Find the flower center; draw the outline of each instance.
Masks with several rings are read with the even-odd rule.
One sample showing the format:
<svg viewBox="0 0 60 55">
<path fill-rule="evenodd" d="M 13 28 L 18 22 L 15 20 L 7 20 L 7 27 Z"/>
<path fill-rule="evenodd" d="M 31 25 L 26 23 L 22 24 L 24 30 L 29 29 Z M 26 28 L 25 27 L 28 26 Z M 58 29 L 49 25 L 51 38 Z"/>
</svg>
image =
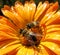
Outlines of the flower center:
<svg viewBox="0 0 60 55">
<path fill-rule="evenodd" d="M 20 29 L 20 35 L 21 33 L 20 38 L 20 40 L 23 45 L 30 46 L 38 46 L 42 38 L 42 34 L 43 36 L 42 31 L 42 30 L 40 26 L 39 27 L 39 22 L 30 22 L 32 23 L 28 23 L 25 27 L 26 28 Z"/>
</svg>

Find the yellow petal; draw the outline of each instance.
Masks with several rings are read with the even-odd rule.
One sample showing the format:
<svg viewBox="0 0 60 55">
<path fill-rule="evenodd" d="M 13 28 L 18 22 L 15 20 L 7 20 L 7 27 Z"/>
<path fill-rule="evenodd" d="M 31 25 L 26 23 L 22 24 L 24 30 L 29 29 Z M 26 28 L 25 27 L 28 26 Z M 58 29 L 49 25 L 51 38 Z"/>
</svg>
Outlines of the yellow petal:
<svg viewBox="0 0 60 55">
<path fill-rule="evenodd" d="M 53 28 L 60 28 L 60 25 L 58 24 L 56 25 L 50 25 L 46 27 L 47 30 Z"/>
<path fill-rule="evenodd" d="M 60 31 L 60 28 L 50 28 L 52 29 L 48 29 L 47 32 L 47 33 L 51 32 L 49 33 L 53 32 L 51 33 L 55 32 Z"/>
<path fill-rule="evenodd" d="M 34 17 L 34 21 L 38 20 L 39 17 L 39 21 L 40 21 L 42 17 L 41 17 L 46 9 L 47 9 L 48 4 L 49 6 L 48 2 L 46 2 L 42 4 L 37 10 Z"/>
<path fill-rule="evenodd" d="M 38 55 L 49 55 L 49 54 L 41 44 L 40 47 L 40 52 L 39 50 Z"/>
<path fill-rule="evenodd" d="M 16 55 L 27 55 L 27 51 L 28 49 L 23 46 L 22 45 Z"/>
<path fill-rule="evenodd" d="M 59 6 L 58 2 L 54 2 L 56 3 L 50 4 L 50 6 L 46 13 L 52 12 L 57 10 L 59 7 Z"/>
<path fill-rule="evenodd" d="M 24 13 L 24 17 L 28 20 L 29 23 L 30 21 L 30 10 L 29 3 L 27 1 L 24 5 L 24 11 L 25 9 Z"/>
<path fill-rule="evenodd" d="M 42 5 L 42 1 L 41 3 L 40 1 L 37 7 L 37 9 Z"/>
<path fill-rule="evenodd" d="M 48 20 L 49 22 L 49 20 L 56 11 L 52 12 L 50 12 L 46 14 L 45 15 L 42 19 L 40 23 L 41 24 L 45 24 Z"/>
<path fill-rule="evenodd" d="M 60 40 L 60 33 L 50 33 L 46 34 L 46 37 L 45 38 L 51 39 Z"/>
<path fill-rule="evenodd" d="M 7 10 L 4 10 L 2 9 L 3 14 L 7 17 L 8 17 L 17 25 L 19 21 L 17 20 L 13 13 Z"/>
<path fill-rule="evenodd" d="M 25 19 L 24 21 L 24 17 L 23 19 L 16 11 L 12 5 L 11 10 L 15 17 L 19 22 L 19 24 L 17 25 L 19 28 L 19 29 L 24 27 L 26 24 L 27 23 Z"/>
<path fill-rule="evenodd" d="M 20 17 L 21 15 L 21 19 L 22 17 L 25 21 L 26 20 L 24 16 L 24 8 L 23 4 L 17 1 L 16 0 L 15 5 L 14 7 L 16 11 L 19 15 Z"/>
<path fill-rule="evenodd" d="M 21 44 L 15 44 L 17 45 L 13 45 L 6 47 L 4 47 L 0 49 L 0 54 L 3 55 L 13 50 L 14 49 L 18 48 L 20 45 Z"/>
<path fill-rule="evenodd" d="M 57 54 L 58 55 L 60 55 L 60 47 L 56 44 L 52 42 L 46 42 L 48 41 L 44 42 L 41 42 L 41 44 L 47 47 Z"/>
<path fill-rule="evenodd" d="M 32 49 L 28 49 L 27 51 L 27 55 L 34 55 L 34 50 Z"/>
<path fill-rule="evenodd" d="M 0 48 L 7 47 L 12 45 L 17 44 L 21 41 L 18 40 L 14 40 L 10 39 L 12 40 L 4 40 L 0 41 Z"/>
<path fill-rule="evenodd" d="M 1 24 L 0 22 L 0 31 L 8 32 L 13 34 L 17 34 L 17 31 L 9 26 L 5 24 Z"/>
<path fill-rule="evenodd" d="M 4 8 L 2 9 L 2 12 L 6 17 L 8 17 L 9 19 L 13 21 L 14 25 L 18 26 L 18 28 L 22 28 L 24 23 L 25 24 L 25 21 L 13 9 L 11 10 L 12 9 L 8 10 Z M 12 7 L 13 8 L 13 7 Z M 11 11 L 10 10 L 11 10 Z M 13 11 L 12 10 L 13 10 Z M 18 25 L 17 25 L 18 24 Z"/>
<path fill-rule="evenodd" d="M 6 33 L 2 31 L 0 31 L 0 41 L 8 39 L 18 39 L 18 37 L 9 35 Z"/>
<path fill-rule="evenodd" d="M 32 3 L 29 3 L 29 7 L 30 13 L 30 21 L 33 21 L 35 12 L 36 10 L 36 5 L 33 1 Z"/>
<path fill-rule="evenodd" d="M 2 16 L 0 16 L 0 23 L 4 25 L 7 25 L 11 27 L 16 30 L 17 30 L 17 27 L 11 22 L 12 21 Z"/>
<path fill-rule="evenodd" d="M 57 22 L 58 24 L 59 22 L 60 18 L 59 20 L 60 16 L 60 11 L 58 11 L 53 15 L 52 16 L 49 20 L 49 21 L 46 22 L 46 25 L 52 24 Z"/>
<path fill-rule="evenodd" d="M 10 46 L 14 44 L 19 44 L 20 41 L 18 40 L 14 40 L 16 41 L 13 41 L 5 45 L 6 47 Z"/>
</svg>

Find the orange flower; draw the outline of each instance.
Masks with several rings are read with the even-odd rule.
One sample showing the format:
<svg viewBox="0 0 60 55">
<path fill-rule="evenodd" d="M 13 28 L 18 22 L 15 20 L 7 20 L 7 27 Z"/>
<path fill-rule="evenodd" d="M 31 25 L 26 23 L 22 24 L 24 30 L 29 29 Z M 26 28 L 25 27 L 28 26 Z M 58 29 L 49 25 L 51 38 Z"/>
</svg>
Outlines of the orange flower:
<svg viewBox="0 0 60 55">
<path fill-rule="evenodd" d="M 8 5 L 5 5 L 4 8 L 1 9 L 3 14 L 7 17 L 6 18 L 2 16 L 0 16 L 0 55 L 60 55 L 60 10 L 57 11 L 58 7 L 59 7 L 58 2 L 54 3 L 50 3 L 47 1 L 43 2 L 45 3 L 39 2 L 38 6 L 35 6 L 37 5 L 33 2 L 25 2 L 24 6 L 22 3 L 21 3 L 17 1 L 14 6 L 9 7 Z"/>
</svg>

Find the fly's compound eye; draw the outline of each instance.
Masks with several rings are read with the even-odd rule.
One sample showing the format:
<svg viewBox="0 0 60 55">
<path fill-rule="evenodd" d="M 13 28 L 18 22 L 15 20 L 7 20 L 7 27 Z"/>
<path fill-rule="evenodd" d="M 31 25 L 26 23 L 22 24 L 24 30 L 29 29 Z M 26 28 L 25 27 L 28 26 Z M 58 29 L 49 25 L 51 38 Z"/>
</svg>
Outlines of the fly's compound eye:
<svg viewBox="0 0 60 55">
<path fill-rule="evenodd" d="M 34 25 L 33 23 L 30 23 L 26 25 L 27 29 L 29 29 L 35 26 Z"/>
<path fill-rule="evenodd" d="M 20 33 L 24 36 L 27 32 L 28 31 L 24 29 L 20 29 Z"/>
<path fill-rule="evenodd" d="M 23 29 L 20 29 L 20 33 L 22 34 Z"/>
<path fill-rule="evenodd" d="M 38 20 L 37 22 L 28 23 L 26 26 L 27 29 L 30 29 L 38 25 L 39 24 Z"/>
</svg>

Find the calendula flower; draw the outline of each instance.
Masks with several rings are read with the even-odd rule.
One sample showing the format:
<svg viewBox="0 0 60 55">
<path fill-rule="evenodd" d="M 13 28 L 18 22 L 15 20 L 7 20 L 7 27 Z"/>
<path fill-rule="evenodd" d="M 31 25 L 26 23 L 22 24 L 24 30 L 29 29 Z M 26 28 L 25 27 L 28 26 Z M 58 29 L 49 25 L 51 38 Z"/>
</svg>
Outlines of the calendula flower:
<svg viewBox="0 0 60 55">
<path fill-rule="evenodd" d="M 2 12 L 5 16 L 6 17 L 0 16 L 0 55 L 60 55 L 60 10 L 58 10 L 59 4 L 58 6 L 58 2 L 53 3 L 49 3 L 48 1 L 43 2 L 45 3 L 39 2 L 38 6 L 36 6 L 36 4 L 34 2 L 30 1 L 31 2 L 26 1 L 24 5 L 20 2 L 17 1 L 14 6 L 9 7 L 8 5 L 5 5 L 4 8 L 1 9 Z"/>
</svg>

